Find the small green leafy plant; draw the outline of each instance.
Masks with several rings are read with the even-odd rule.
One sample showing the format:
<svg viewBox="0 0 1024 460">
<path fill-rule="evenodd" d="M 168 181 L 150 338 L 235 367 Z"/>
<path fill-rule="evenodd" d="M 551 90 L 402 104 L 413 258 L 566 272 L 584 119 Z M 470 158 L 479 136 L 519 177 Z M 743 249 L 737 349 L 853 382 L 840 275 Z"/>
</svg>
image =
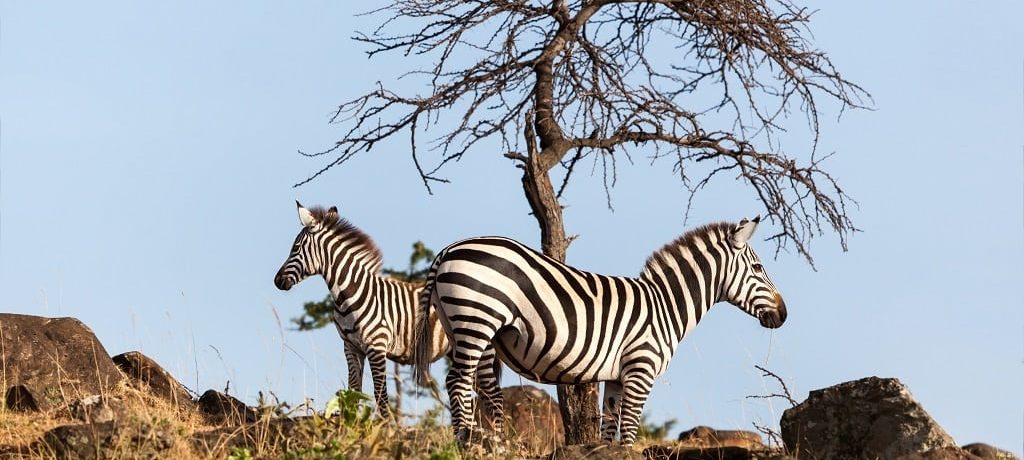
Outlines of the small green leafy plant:
<svg viewBox="0 0 1024 460">
<path fill-rule="evenodd" d="M 347 389 L 343 389 L 336 392 L 334 397 L 327 402 L 324 413 L 326 417 L 338 417 L 342 425 L 349 427 L 363 426 L 369 423 L 371 419 L 373 411 L 369 404 L 371 398 L 367 395 L 361 392 Z"/>
<path fill-rule="evenodd" d="M 429 455 L 429 460 L 457 460 L 460 458 L 458 446 L 454 441 L 443 446 L 442 449 L 431 451 Z"/>
<path fill-rule="evenodd" d="M 662 440 L 666 438 L 671 430 L 677 423 L 676 419 L 669 419 L 659 424 L 654 423 L 649 421 L 648 415 L 645 413 L 641 415 L 641 421 L 640 426 L 637 432 L 637 437 L 654 440 Z"/>
<path fill-rule="evenodd" d="M 315 459 L 344 460 L 348 460 L 348 456 L 343 451 L 341 443 L 337 440 L 332 440 L 328 443 L 286 452 L 284 456 L 285 460 Z"/>
<path fill-rule="evenodd" d="M 233 447 L 228 456 L 228 460 L 252 460 L 253 456 L 248 448 L 240 447 Z"/>
</svg>

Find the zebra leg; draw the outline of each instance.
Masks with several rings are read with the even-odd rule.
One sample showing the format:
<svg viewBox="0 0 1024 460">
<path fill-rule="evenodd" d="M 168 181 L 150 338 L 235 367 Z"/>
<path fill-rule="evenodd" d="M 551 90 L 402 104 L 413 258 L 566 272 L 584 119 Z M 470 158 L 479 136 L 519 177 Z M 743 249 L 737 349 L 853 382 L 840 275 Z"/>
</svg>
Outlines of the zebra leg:
<svg viewBox="0 0 1024 460">
<path fill-rule="evenodd" d="M 474 370 L 461 369 L 459 364 L 453 364 L 447 375 L 446 386 L 449 396 L 449 400 L 452 417 L 452 427 L 457 441 L 463 446 L 469 441 L 470 434 L 475 424 L 472 414 L 472 397 L 471 393 Z"/>
<path fill-rule="evenodd" d="M 621 378 L 622 383 L 621 418 L 621 441 L 623 445 L 630 446 L 634 444 L 637 436 L 641 412 L 653 385 L 653 379 L 648 371 L 624 374 Z"/>
<path fill-rule="evenodd" d="M 468 328 L 461 328 L 453 324 L 452 342 L 453 346 L 452 352 L 453 360 L 446 379 L 446 385 L 449 396 L 453 430 L 457 441 L 463 447 L 469 443 L 475 424 L 472 408 L 472 392 L 477 369 L 484 350 L 488 348 L 492 334 L 484 338 L 479 331 Z"/>
<path fill-rule="evenodd" d="M 345 353 L 348 371 L 348 389 L 361 392 L 362 390 L 363 370 L 365 355 L 356 345 L 346 342 L 345 345 Z"/>
<path fill-rule="evenodd" d="M 367 353 L 373 386 L 373 392 L 379 417 L 383 420 L 391 420 L 393 416 L 389 403 L 386 384 L 387 379 L 386 366 L 386 353 L 383 348 L 371 347 Z"/>
<path fill-rule="evenodd" d="M 477 383 L 477 388 L 482 407 L 491 417 L 495 431 L 502 432 L 504 423 L 503 396 L 500 386 L 500 362 L 497 358 L 494 347 L 490 345 L 483 353 L 478 364 L 476 377 Z"/>
<path fill-rule="evenodd" d="M 621 381 L 606 381 L 604 384 L 604 393 L 601 429 L 603 440 L 610 443 L 614 441 L 618 432 L 621 409 L 621 403 L 623 387 Z"/>
</svg>

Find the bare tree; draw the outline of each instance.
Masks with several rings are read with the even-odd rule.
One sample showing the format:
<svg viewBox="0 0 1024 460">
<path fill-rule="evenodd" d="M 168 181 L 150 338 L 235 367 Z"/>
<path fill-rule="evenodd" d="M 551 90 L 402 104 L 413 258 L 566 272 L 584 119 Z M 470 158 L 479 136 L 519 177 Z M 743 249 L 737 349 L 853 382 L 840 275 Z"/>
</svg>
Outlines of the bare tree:
<svg viewBox="0 0 1024 460">
<path fill-rule="evenodd" d="M 778 251 L 791 246 L 813 264 L 808 242 L 831 229 L 844 249 L 854 227 L 846 211 L 852 201 L 830 174 L 820 168 L 823 157 L 817 155 L 820 97 L 836 103 L 841 111 L 870 104 L 870 95 L 841 75 L 824 52 L 814 49 L 806 39 L 811 12 L 786 0 L 574 0 L 394 0 L 391 4 L 366 14 L 381 19 L 377 28 L 353 37 L 369 46 L 369 57 L 390 54 L 431 58 L 429 67 L 405 75 L 424 84 L 427 95 L 404 95 L 379 82 L 376 89 L 340 105 L 330 121 L 346 126 L 343 136 L 329 149 L 303 155 L 329 158 L 327 164 L 303 183 L 396 135 L 408 135 L 412 159 L 428 191 L 432 182 L 446 182 L 438 170 L 490 139 L 500 143 L 501 153 L 523 170 L 522 186 L 540 228 L 543 253 L 563 261 L 570 241 L 564 230 L 560 198 L 576 167 L 586 160 L 602 168 L 607 193 L 620 160 L 632 162 L 632 153 L 642 151 L 654 161 L 665 157 L 693 196 L 713 179 L 727 173 L 750 187 L 780 231 L 772 237 Z M 568 443 L 594 442 L 598 436 L 597 386 L 558 387 Z M 776 136 L 791 112 L 803 113 L 813 137 L 808 153 L 799 160 L 784 153 Z M 425 144 L 434 157 L 431 168 L 423 168 L 418 138 L 429 126 L 439 132 Z M 562 173 L 559 191 L 552 186 L 552 171 Z M 440 115 L 450 111 L 457 115 L 448 119 Z"/>
</svg>

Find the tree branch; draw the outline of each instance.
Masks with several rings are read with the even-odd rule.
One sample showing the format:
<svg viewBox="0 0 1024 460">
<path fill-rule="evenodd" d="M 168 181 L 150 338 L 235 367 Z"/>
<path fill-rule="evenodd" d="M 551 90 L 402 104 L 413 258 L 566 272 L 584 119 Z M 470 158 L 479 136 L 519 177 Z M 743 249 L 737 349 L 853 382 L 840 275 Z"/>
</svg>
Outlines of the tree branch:
<svg viewBox="0 0 1024 460">
<path fill-rule="evenodd" d="M 641 150 L 654 161 L 668 157 L 693 198 L 705 185 L 727 172 L 749 187 L 783 235 L 773 239 L 777 252 L 792 247 L 812 264 L 810 241 L 828 231 L 835 233 L 845 251 L 850 234 L 857 231 L 847 214 L 849 205 L 857 205 L 822 166 L 828 155 L 818 158 L 820 98 L 836 104 L 841 112 L 870 105 L 870 94 L 838 72 L 826 54 L 808 42 L 811 12 L 786 0 L 727 0 L 713 1 L 651 0 L 439 0 L 397 0 L 367 15 L 383 18 L 379 26 L 354 38 L 367 46 L 370 58 L 390 54 L 423 58 L 428 65 L 403 77 L 424 83 L 428 93 L 422 96 L 402 95 L 381 84 L 373 91 L 340 105 L 330 120 L 346 127 L 337 143 L 324 150 L 303 155 L 329 158 L 324 166 L 298 186 L 405 130 L 440 132 L 424 143 L 434 165 L 424 168 L 417 134 L 409 135 L 414 164 L 429 192 L 430 182 L 443 182 L 439 170 L 490 138 L 520 166 L 547 171 L 556 166 L 567 169 L 559 197 L 579 160 L 594 152 L 599 154 L 607 192 L 614 183 L 617 156 Z M 812 137 L 805 154 L 792 156 L 777 141 L 776 134 L 793 113 L 803 114 Z M 451 110 L 457 117 L 441 116 Z"/>
</svg>

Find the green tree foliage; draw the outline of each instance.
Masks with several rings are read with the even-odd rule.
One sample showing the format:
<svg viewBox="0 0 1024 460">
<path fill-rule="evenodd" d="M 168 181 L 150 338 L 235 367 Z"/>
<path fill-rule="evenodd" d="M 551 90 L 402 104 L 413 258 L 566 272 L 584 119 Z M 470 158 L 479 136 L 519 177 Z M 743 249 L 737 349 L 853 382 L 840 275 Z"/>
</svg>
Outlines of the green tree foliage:
<svg viewBox="0 0 1024 460">
<path fill-rule="evenodd" d="M 332 323 L 332 313 L 334 304 L 333 299 L 328 293 L 323 300 L 315 302 L 307 302 L 303 304 L 303 312 L 302 316 L 290 319 L 296 326 L 298 330 L 303 331 L 319 329 Z"/>
<path fill-rule="evenodd" d="M 409 264 L 407 268 L 402 270 L 390 268 L 384 268 L 383 273 L 394 278 L 413 283 L 422 283 L 425 279 L 426 273 L 435 256 L 434 252 L 421 241 L 416 241 L 412 246 L 412 252 L 409 259 Z M 303 303 L 303 315 L 291 319 L 292 323 L 296 325 L 297 330 L 305 331 L 318 329 L 332 324 L 332 314 L 334 306 L 334 301 L 329 293 L 323 300 Z"/>
<path fill-rule="evenodd" d="M 641 422 L 637 434 L 638 438 L 645 439 L 657 440 L 659 441 L 664 439 L 668 436 L 670 431 L 677 423 L 676 419 L 669 419 L 659 424 L 654 423 L 649 420 L 647 413 L 643 413 L 641 417 Z"/>
<path fill-rule="evenodd" d="M 383 268 L 383 273 L 394 278 L 413 283 L 423 283 L 426 278 L 426 274 L 435 257 L 435 253 L 421 241 L 416 241 L 412 246 L 413 250 L 410 256 L 408 268 L 405 270 L 397 270 L 389 268 Z"/>
</svg>

